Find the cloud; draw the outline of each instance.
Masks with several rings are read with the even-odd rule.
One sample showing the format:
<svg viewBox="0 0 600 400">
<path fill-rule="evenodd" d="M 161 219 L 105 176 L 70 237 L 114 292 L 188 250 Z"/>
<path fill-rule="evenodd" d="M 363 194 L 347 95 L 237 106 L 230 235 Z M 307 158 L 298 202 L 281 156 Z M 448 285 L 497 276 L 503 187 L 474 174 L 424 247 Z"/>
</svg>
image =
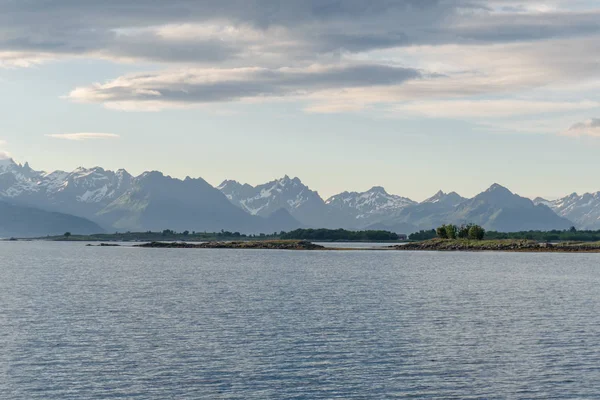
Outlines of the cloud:
<svg viewBox="0 0 600 400">
<path fill-rule="evenodd" d="M 523 6 L 525 2 L 470 0 L 310 0 L 282 2 L 278 0 L 171 0 L 167 3 L 150 0 L 108 0 L 101 2 L 59 0 L 3 1 L 3 11 L 0 15 L 0 53 L 20 54 L 23 59 L 35 58 L 37 54 L 50 54 L 56 57 L 82 56 L 123 60 L 151 61 L 165 63 L 228 63 L 230 67 L 266 66 L 277 67 L 301 62 L 313 64 L 323 57 L 418 45 L 461 44 L 465 45 L 533 41 L 600 34 L 600 12 L 596 10 L 569 11 L 559 7 Z"/>
<path fill-rule="evenodd" d="M 383 65 L 359 64 L 357 65 L 329 66 L 314 65 L 306 68 L 284 68 L 276 69 L 256 68 L 220 69 L 192 69 L 141 74 L 125 76 L 104 84 L 98 84 L 74 89 L 68 96 L 73 101 L 103 103 L 112 108 L 125 108 L 132 103 L 142 104 L 146 103 L 151 107 L 162 108 L 172 106 L 233 101 L 248 99 L 273 98 L 291 96 L 301 96 L 325 90 L 343 90 L 347 88 L 397 85 L 409 80 L 421 78 L 421 73 L 413 69 Z"/>
<path fill-rule="evenodd" d="M 508 99 L 510 100 L 462 100 L 413 102 L 395 107 L 394 111 L 408 114 L 439 118 L 503 118 L 511 116 L 551 113 L 563 113 L 572 111 L 593 109 L 600 107 L 600 102 L 585 101 L 579 102 L 562 102 L 540 101 L 518 100 Z"/>
<path fill-rule="evenodd" d="M 39 0 L 17 1 L 0 0 L 0 67 L 28 67 L 49 61 L 80 57 L 151 65 L 153 72 L 132 74 L 74 88 L 66 97 L 74 102 L 97 103 L 113 109 L 154 111 L 236 101 L 253 102 L 291 100 L 302 101 L 303 110 L 317 113 L 352 112 L 381 104 L 407 115 L 466 118 L 507 118 L 514 116 L 590 109 L 581 99 L 595 100 L 597 96 L 576 96 L 572 105 L 564 96 L 600 81 L 597 55 L 600 51 L 600 9 L 588 0 L 305 0 L 301 1 L 261 0 L 171 0 L 165 3 L 154 0 L 107 0 L 100 2 L 64 0 Z M 504 100 L 480 101 L 485 97 Z"/>
<path fill-rule="evenodd" d="M 12 156 L 8 151 L 4 150 L 5 147 L 7 143 L 5 140 L 0 139 L 0 160 L 5 160 L 12 159 Z"/>
<path fill-rule="evenodd" d="M 54 138 L 67 140 L 78 141 L 90 140 L 105 139 L 116 139 L 120 137 L 120 136 L 116 134 L 106 133 L 69 133 L 65 134 L 48 134 L 44 136 Z"/>
<path fill-rule="evenodd" d="M 567 136 L 579 137 L 584 136 L 596 137 L 600 137 L 600 118 L 593 118 L 583 122 L 577 123 L 573 125 L 568 129 L 561 134 Z"/>
</svg>

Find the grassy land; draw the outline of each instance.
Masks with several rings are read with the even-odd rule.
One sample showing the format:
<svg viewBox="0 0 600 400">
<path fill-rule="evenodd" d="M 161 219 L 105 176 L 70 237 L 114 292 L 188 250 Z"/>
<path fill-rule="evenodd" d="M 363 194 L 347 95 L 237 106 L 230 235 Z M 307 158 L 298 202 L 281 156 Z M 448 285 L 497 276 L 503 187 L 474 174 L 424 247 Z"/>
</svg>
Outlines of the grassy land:
<svg viewBox="0 0 600 400">
<path fill-rule="evenodd" d="M 504 251 L 527 252 L 600 252 L 600 242 L 564 242 L 553 244 L 531 240 L 521 239 L 472 240 L 464 239 L 432 239 L 418 242 L 414 242 L 401 246 L 394 246 L 399 250 L 414 250 L 437 251 Z"/>
</svg>

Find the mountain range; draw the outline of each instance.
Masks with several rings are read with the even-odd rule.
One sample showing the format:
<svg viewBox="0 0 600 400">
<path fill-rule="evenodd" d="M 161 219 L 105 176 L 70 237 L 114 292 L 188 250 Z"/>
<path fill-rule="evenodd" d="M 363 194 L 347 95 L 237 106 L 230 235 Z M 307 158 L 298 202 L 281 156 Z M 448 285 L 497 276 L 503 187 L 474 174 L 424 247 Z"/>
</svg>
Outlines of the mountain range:
<svg viewBox="0 0 600 400">
<path fill-rule="evenodd" d="M 275 232 L 303 227 L 358 229 L 385 229 L 403 233 L 433 228 L 444 223 L 477 223 L 489 230 L 508 231 L 566 229 L 573 225 L 579 228 L 600 228 L 600 194 L 571 195 L 555 201 L 549 201 L 539 198 L 533 201 L 513 193 L 497 183 L 470 200 L 454 192 L 446 193 L 440 191 L 424 201 L 417 202 L 405 197 L 388 193 L 383 187 L 376 186 L 364 192 L 343 192 L 325 199 L 297 178 L 285 177 L 255 186 L 227 179 L 215 188 L 201 178 L 176 179 L 157 171 L 145 172 L 135 177 L 123 169 L 111 171 L 98 167 L 88 169 L 80 167 L 70 172 L 61 171 L 47 172 L 33 170 L 28 163 L 21 165 L 9 159 L 0 161 L 0 201 L 16 216 L 9 218 L 0 213 L 0 235 L 42 235 L 71 230 L 75 233 L 88 233 L 92 230 L 120 231 L 173 230 L 215 231 L 226 230 L 247 233 Z M 16 229 L 17 225 L 27 226 L 24 215 L 34 216 L 43 228 L 30 231 Z M 59 215 L 66 219 L 56 222 Z"/>
<path fill-rule="evenodd" d="M 593 193 L 587 193 L 580 195 L 574 193 L 556 200 L 550 201 L 537 197 L 533 203 L 546 205 L 550 208 L 557 214 L 572 221 L 577 228 L 581 229 L 596 230 L 600 230 L 600 191 Z"/>
</svg>

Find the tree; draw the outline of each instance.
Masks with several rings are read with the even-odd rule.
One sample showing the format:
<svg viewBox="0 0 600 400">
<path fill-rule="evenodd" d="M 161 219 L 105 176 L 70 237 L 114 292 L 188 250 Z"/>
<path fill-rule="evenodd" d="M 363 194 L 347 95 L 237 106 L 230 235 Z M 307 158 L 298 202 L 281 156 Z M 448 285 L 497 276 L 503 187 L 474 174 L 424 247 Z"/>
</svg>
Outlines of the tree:
<svg viewBox="0 0 600 400">
<path fill-rule="evenodd" d="M 71 232 L 66 232 L 65 231 L 64 236 L 67 240 L 72 236 Z"/>
<path fill-rule="evenodd" d="M 430 229 L 432 230 L 421 230 L 418 232 L 412 233 L 409 235 L 409 239 L 412 240 L 427 240 L 435 238 L 437 234 L 435 229 Z"/>
<path fill-rule="evenodd" d="M 449 224 L 447 225 L 446 226 L 446 233 L 449 239 L 455 239 L 457 238 L 457 234 L 458 228 L 455 226 L 457 225 Z"/>
<path fill-rule="evenodd" d="M 446 225 L 442 225 L 436 229 L 436 233 L 439 238 L 442 239 L 448 239 L 448 235 L 446 229 Z"/>
<path fill-rule="evenodd" d="M 457 234 L 458 238 L 465 239 L 469 237 L 469 231 L 473 224 L 463 224 L 458 230 Z"/>
<path fill-rule="evenodd" d="M 187 230 L 186 229 L 183 233 L 184 236 L 188 236 L 189 235 L 189 231 Z"/>
<path fill-rule="evenodd" d="M 570 233 L 574 233 L 577 232 L 577 228 L 576 230 L 575 226 L 571 226 L 569 230 Z"/>
<path fill-rule="evenodd" d="M 468 235 L 469 239 L 477 240 L 481 240 L 483 239 L 485 235 L 485 231 L 481 226 L 477 225 L 472 225 L 469 230 L 469 231 Z"/>
</svg>

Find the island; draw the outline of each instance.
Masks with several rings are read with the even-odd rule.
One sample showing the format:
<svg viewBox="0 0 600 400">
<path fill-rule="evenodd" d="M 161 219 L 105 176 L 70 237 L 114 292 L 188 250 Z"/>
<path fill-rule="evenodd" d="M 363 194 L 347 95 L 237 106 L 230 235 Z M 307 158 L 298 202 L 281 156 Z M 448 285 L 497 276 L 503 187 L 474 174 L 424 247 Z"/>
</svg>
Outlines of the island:
<svg viewBox="0 0 600 400">
<path fill-rule="evenodd" d="M 401 245 L 389 246 L 390 249 L 405 251 L 488 251 L 521 252 L 535 252 L 592 253 L 600 253 L 600 242 L 563 242 L 553 243 L 522 239 L 479 240 L 465 239 L 445 239 L 437 238 L 422 241 L 412 242 Z"/>
<path fill-rule="evenodd" d="M 297 240 L 325 242 L 384 242 L 397 243 L 407 240 L 407 236 L 384 230 L 372 230 L 354 231 L 342 229 L 298 229 L 288 232 L 281 231 L 268 234 L 263 233 L 255 234 L 247 234 L 223 230 L 219 232 L 206 232 L 188 231 L 178 232 L 168 229 L 160 231 L 103 233 L 86 235 L 67 233 L 60 235 L 33 238 L 34 240 L 55 241 L 104 242 L 222 242 Z M 13 240 L 25 240 L 16 238 Z"/>
<path fill-rule="evenodd" d="M 262 241 L 252 241 L 210 242 L 198 243 L 176 242 L 152 242 L 135 246 L 133 247 L 150 248 L 173 249 L 187 248 L 185 249 L 258 249 L 281 250 L 323 250 L 326 248 L 308 241 L 300 240 L 264 240 Z"/>
</svg>

